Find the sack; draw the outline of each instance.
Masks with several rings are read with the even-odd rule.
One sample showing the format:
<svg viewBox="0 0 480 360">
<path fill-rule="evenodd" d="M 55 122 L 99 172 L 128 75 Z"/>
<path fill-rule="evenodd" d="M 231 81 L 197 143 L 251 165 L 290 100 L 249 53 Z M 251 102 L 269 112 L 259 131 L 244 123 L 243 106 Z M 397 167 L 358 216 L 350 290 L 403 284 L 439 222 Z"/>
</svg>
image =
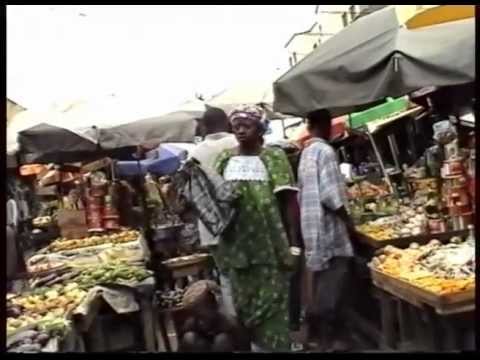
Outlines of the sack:
<svg viewBox="0 0 480 360">
<path fill-rule="evenodd" d="M 88 231 L 86 219 L 86 215 L 84 210 L 76 210 L 60 209 L 57 214 L 57 222 L 60 229 L 61 236 L 68 239 L 74 239 L 83 238 L 88 236 Z"/>
</svg>

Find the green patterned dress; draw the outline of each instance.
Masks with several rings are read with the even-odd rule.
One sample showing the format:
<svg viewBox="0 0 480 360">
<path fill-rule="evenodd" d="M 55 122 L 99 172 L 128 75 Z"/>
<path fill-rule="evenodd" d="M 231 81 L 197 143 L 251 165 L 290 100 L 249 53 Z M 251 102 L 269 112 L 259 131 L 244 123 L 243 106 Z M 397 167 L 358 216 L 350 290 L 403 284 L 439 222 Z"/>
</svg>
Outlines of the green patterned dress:
<svg viewBox="0 0 480 360">
<path fill-rule="evenodd" d="M 251 332 L 254 344 L 272 351 L 289 351 L 288 291 L 290 274 L 289 269 L 292 264 L 287 235 L 282 222 L 279 206 L 275 193 L 293 187 L 294 183 L 292 171 L 285 153 L 280 149 L 265 148 L 259 156 L 265 166 L 269 177 L 269 181 L 236 181 L 241 195 L 238 204 L 238 213 L 232 225 L 223 235 L 215 254 L 217 264 L 222 272 L 229 276 L 232 286 L 234 303 L 239 319 Z M 228 150 L 219 155 L 216 166 L 217 170 L 222 176 L 230 159 L 235 156 L 234 151 Z"/>
</svg>

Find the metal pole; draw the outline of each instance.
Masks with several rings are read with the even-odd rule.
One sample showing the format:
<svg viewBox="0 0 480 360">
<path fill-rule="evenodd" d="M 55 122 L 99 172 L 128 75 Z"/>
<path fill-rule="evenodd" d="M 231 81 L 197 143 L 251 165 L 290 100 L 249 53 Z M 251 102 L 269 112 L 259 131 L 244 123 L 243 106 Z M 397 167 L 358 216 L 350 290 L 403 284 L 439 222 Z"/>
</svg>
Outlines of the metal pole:
<svg viewBox="0 0 480 360">
<path fill-rule="evenodd" d="M 395 165 L 397 170 L 401 170 L 400 163 L 398 157 L 399 153 L 396 141 L 395 136 L 394 134 L 390 134 L 389 136 L 388 134 L 388 140 L 390 148 Z"/>
<path fill-rule="evenodd" d="M 389 176 L 386 171 L 384 165 L 383 160 L 379 152 L 378 148 L 374 139 L 372 135 L 368 129 L 366 131 L 367 136 L 368 136 L 371 143 L 380 166 L 383 174 L 388 185 L 390 189 L 390 191 L 396 195 Z"/>
</svg>

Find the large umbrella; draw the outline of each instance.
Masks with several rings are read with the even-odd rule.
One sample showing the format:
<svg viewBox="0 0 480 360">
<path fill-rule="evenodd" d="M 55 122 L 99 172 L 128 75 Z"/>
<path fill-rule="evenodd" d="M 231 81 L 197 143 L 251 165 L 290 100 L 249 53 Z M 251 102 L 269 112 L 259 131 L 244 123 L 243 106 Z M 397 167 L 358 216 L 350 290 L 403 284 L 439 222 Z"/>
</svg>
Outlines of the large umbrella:
<svg viewBox="0 0 480 360">
<path fill-rule="evenodd" d="M 148 172 L 158 175 L 168 175 L 173 173 L 181 166 L 181 161 L 186 159 L 187 155 L 187 151 L 172 144 L 163 144 L 155 149 L 147 153 L 145 160 L 135 161 L 118 161 L 117 166 L 118 174 L 122 176 L 129 176 L 144 175 Z"/>
<path fill-rule="evenodd" d="M 274 98 L 273 93 L 273 81 L 278 77 L 279 73 L 277 72 L 277 76 L 245 80 L 213 96 L 208 101 L 207 99 L 206 104 L 224 110 L 227 114 L 237 106 L 242 104 L 255 105 L 260 105 L 266 110 L 268 118 L 271 120 L 276 119 L 284 119 L 290 117 L 273 111 L 273 102 Z"/>
<path fill-rule="evenodd" d="M 7 152 L 12 153 L 19 151 L 27 155 L 28 161 L 68 161 L 94 153 L 101 149 L 106 151 L 136 146 L 148 142 L 193 142 L 195 134 L 196 123 L 195 119 L 202 116 L 205 108 L 202 102 L 194 101 L 175 106 L 166 105 L 156 107 L 152 109 L 145 109 L 128 101 L 121 102 L 113 97 L 96 101 L 81 102 L 61 107 L 43 113 L 28 111 L 18 114 L 7 130 Z"/>
<path fill-rule="evenodd" d="M 401 27 L 394 8 L 385 8 L 358 20 L 324 43 L 274 83 L 274 111 L 305 117 L 308 112 L 321 108 L 328 108 L 336 115 L 352 112 L 355 106 L 371 103 L 389 96 L 396 97 L 401 96 L 426 86 L 444 86 L 464 84 L 475 81 L 475 25 L 473 19 L 462 20 L 411 30 Z"/>
</svg>

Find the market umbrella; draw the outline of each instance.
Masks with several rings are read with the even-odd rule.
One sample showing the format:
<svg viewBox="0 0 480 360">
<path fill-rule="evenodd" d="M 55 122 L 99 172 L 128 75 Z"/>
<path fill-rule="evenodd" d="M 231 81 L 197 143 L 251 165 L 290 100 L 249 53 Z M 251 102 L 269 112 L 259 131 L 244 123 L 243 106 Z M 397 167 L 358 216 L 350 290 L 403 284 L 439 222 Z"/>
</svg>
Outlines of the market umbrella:
<svg viewBox="0 0 480 360">
<path fill-rule="evenodd" d="M 186 159 L 187 155 L 187 151 L 186 150 L 171 144 L 163 144 L 156 148 L 146 153 L 146 157 L 144 160 L 136 161 L 117 161 L 117 170 L 119 175 L 124 176 L 131 176 L 144 175 L 148 172 L 158 175 L 168 175 L 173 173 L 180 167 L 181 161 Z"/>
<path fill-rule="evenodd" d="M 356 106 L 370 103 L 388 97 L 398 97 L 427 86 L 444 86 L 464 84 L 475 81 L 475 28 L 474 19 L 468 19 L 411 30 L 401 27 L 396 12 L 393 8 L 385 8 L 356 21 L 323 44 L 274 83 L 274 110 L 287 114 L 305 116 L 308 112 L 321 108 L 328 108 L 336 115 L 345 114 L 354 110 Z"/>
<path fill-rule="evenodd" d="M 28 162 L 54 162 L 77 161 L 97 153 L 124 148 L 133 147 L 148 142 L 193 142 L 195 134 L 196 123 L 195 118 L 201 117 L 205 109 L 203 103 L 199 101 L 194 101 L 175 106 L 162 104 L 148 109 L 132 103 L 128 99 L 121 101 L 113 96 L 108 98 L 74 103 L 67 106 L 59 107 L 46 112 L 40 112 L 28 111 L 18 114 L 7 130 L 8 147 L 7 152 L 12 153 L 19 151 L 25 154 Z"/>
<path fill-rule="evenodd" d="M 475 5 L 439 5 L 429 8 L 420 10 L 416 14 L 405 21 L 405 26 L 410 29 L 418 28 L 443 23 L 475 17 Z"/>
<path fill-rule="evenodd" d="M 266 111 L 269 120 L 290 118 L 290 117 L 273 111 L 273 102 L 274 98 L 273 93 L 273 81 L 278 77 L 279 73 L 276 71 L 277 76 L 245 80 L 211 97 L 205 104 L 222 109 L 228 114 L 231 111 L 237 106 L 242 104 L 255 105 L 261 105 Z"/>
</svg>

